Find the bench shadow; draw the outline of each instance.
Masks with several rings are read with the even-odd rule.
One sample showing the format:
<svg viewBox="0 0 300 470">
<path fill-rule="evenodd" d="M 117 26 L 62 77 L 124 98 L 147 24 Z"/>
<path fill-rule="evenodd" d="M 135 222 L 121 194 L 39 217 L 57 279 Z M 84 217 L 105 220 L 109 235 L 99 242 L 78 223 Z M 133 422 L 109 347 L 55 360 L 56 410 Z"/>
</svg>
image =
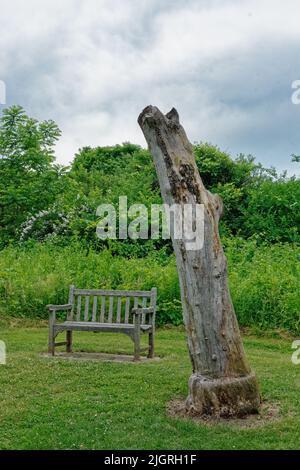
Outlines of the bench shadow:
<svg viewBox="0 0 300 470">
<path fill-rule="evenodd" d="M 57 352 L 54 357 L 48 353 L 41 353 L 40 356 L 44 358 L 53 359 L 53 360 L 58 359 L 84 361 L 94 361 L 107 362 L 130 363 L 136 363 L 134 364 L 157 362 L 162 359 L 159 357 L 149 358 L 141 356 L 139 361 L 135 361 L 133 355 L 119 354 L 104 353 L 82 352 L 75 352 L 71 353 L 63 352 Z"/>
</svg>

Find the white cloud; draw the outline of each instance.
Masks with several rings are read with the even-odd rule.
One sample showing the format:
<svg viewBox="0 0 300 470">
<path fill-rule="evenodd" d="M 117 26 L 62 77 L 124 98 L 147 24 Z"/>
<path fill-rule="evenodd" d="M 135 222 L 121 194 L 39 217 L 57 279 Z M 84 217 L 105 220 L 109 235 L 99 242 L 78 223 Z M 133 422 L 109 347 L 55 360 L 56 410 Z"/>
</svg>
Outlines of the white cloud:
<svg viewBox="0 0 300 470">
<path fill-rule="evenodd" d="M 178 108 L 183 123 L 191 140 L 208 140 L 230 150 L 235 154 L 241 151 L 254 153 L 263 163 L 281 168 L 289 166 L 288 155 L 298 151 L 300 109 L 290 103 L 291 81 L 300 78 L 300 61 L 298 57 L 300 3 L 296 0 L 241 0 L 204 1 L 194 0 L 90 0 L 38 1 L 0 0 L 0 14 L 0 79 L 6 80 L 8 104 L 19 103 L 30 113 L 41 119 L 52 118 L 57 121 L 64 133 L 57 149 L 58 159 L 65 163 L 71 160 L 76 150 L 81 146 L 113 144 L 128 140 L 145 145 L 144 140 L 136 121 L 139 112 L 149 103 L 157 105 L 167 112 L 172 105 Z"/>
</svg>

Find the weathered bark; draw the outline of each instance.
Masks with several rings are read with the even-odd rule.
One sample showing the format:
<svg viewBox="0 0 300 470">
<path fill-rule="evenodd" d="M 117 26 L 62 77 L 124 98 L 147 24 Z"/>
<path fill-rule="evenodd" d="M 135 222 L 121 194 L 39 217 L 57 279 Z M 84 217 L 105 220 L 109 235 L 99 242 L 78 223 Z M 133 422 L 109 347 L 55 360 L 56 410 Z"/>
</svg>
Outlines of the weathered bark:
<svg viewBox="0 0 300 470">
<path fill-rule="evenodd" d="M 185 240 L 177 240 L 173 237 L 173 244 L 177 262 L 181 291 L 183 314 L 193 371 L 189 381 L 189 394 L 186 404 L 187 410 L 199 414 L 211 414 L 224 416 L 241 415 L 259 411 L 260 397 L 255 375 L 251 370 L 246 359 L 239 330 L 228 287 L 227 262 L 220 240 L 218 228 L 219 219 L 222 214 L 223 206 L 221 198 L 205 189 L 196 165 L 192 147 L 179 120 L 178 112 L 173 108 L 167 115 L 163 115 L 157 107 L 147 106 L 139 116 L 138 121 L 146 139 L 156 167 L 163 199 L 167 205 L 180 204 L 204 204 L 204 243 L 202 249 L 188 250 Z"/>
</svg>

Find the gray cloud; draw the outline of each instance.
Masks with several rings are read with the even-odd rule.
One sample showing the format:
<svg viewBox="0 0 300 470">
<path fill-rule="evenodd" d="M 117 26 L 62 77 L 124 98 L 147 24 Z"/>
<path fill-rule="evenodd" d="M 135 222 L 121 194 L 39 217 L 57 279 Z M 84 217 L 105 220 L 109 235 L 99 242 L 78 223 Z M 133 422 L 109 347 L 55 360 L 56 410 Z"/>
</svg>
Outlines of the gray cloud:
<svg viewBox="0 0 300 470">
<path fill-rule="evenodd" d="M 68 163 L 80 146 L 114 144 L 129 140 L 146 145 L 136 122 L 137 116 L 143 107 L 150 103 L 158 105 L 166 112 L 175 105 L 191 141 L 207 140 L 236 155 L 241 152 L 254 154 L 263 164 L 295 172 L 298 165 L 290 163 L 290 154 L 299 152 L 300 107 L 291 103 L 291 81 L 300 78 L 300 58 L 298 53 L 300 34 L 298 23 L 300 4 L 295 0 L 274 0 L 210 1 L 188 0 L 88 0 L 40 1 L 1 0 L 0 7 L 0 78 L 6 82 L 8 105 L 15 103 L 23 105 L 27 112 L 41 119 L 52 118 L 58 123 L 64 133 L 57 147 L 58 161 Z"/>
</svg>

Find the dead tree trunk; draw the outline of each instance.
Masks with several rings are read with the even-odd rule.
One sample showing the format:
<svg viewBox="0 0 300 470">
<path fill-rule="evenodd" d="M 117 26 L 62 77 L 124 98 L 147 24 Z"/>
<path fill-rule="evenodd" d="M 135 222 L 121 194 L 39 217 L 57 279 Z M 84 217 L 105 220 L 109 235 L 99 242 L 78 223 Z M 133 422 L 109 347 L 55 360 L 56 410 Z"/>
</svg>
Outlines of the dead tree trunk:
<svg viewBox="0 0 300 470">
<path fill-rule="evenodd" d="M 182 207 L 186 204 L 204 204 L 204 243 L 202 249 L 188 250 L 185 241 L 172 237 L 179 275 L 184 322 L 186 327 L 188 346 L 194 372 L 189 379 L 189 395 L 186 402 L 187 411 L 199 414 L 210 414 L 220 416 L 241 415 L 259 411 L 260 397 L 255 374 L 251 370 L 246 359 L 235 314 L 232 303 L 228 286 L 227 263 L 219 237 L 218 224 L 223 207 L 221 198 L 205 189 L 196 165 L 192 147 L 179 120 L 178 112 L 173 108 L 167 115 L 163 115 L 157 107 L 147 106 L 137 119 L 143 132 L 154 160 L 164 202 L 169 205 L 178 204 Z"/>
</svg>

